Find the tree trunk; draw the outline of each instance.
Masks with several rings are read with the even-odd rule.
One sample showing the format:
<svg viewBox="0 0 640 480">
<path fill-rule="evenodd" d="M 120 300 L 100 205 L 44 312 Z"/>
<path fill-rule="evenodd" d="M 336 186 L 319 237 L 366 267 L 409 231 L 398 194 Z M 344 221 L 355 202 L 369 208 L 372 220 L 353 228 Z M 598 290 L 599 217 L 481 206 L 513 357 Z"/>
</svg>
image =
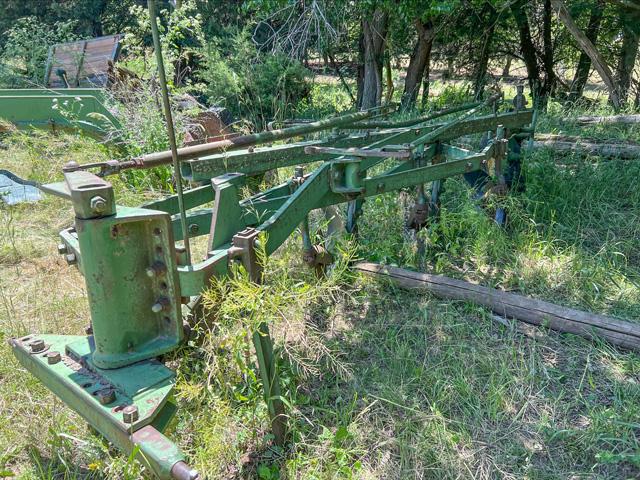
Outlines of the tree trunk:
<svg viewBox="0 0 640 480">
<path fill-rule="evenodd" d="M 636 160 L 640 159 L 640 144 L 630 142 L 618 143 L 605 143 L 601 140 L 572 136 L 550 135 L 541 134 L 536 136 L 532 146 L 534 149 L 539 148 L 549 148 L 555 152 L 560 153 L 574 153 L 582 155 L 591 155 L 626 160 Z"/>
<path fill-rule="evenodd" d="M 636 58 L 638 50 L 639 38 L 636 24 L 640 19 L 631 15 L 627 12 L 623 12 L 621 16 L 623 29 L 622 34 L 622 45 L 619 57 L 616 74 L 618 82 L 618 90 L 621 104 L 626 104 Z"/>
<path fill-rule="evenodd" d="M 537 92 L 540 80 L 540 73 L 536 56 L 536 50 L 533 43 L 528 18 L 524 9 L 528 0 L 518 0 L 511 4 L 511 10 L 518 28 L 521 48 L 523 59 L 525 63 L 527 71 L 529 84 L 531 92 L 534 92 L 534 97 L 537 96 Z"/>
<path fill-rule="evenodd" d="M 423 22 L 419 19 L 414 22 L 417 32 L 417 40 L 413 50 L 407 70 L 402 98 L 402 107 L 405 111 L 414 107 L 424 74 L 428 67 L 432 48 L 434 29 L 431 21 Z"/>
<path fill-rule="evenodd" d="M 612 116 L 581 116 L 573 119 L 567 118 L 562 121 L 574 122 L 580 125 L 605 124 L 635 124 L 640 123 L 640 115 L 616 115 Z"/>
<path fill-rule="evenodd" d="M 423 85 L 422 94 L 421 105 L 422 111 L 426 109 L 428 103 L 430 86 L 430 57 L 429 60 L 426 64 L 425 69 L 423 76 Z"/>
<path fill-rule="evenodd" d="M 588 55 L 583 51 L 581 51 L 575 74 L 571 86 L 569 96 L 569 100 L 574 102 L 580 98 L 583 94 L 584 88 L 588 79 L 591 66 L 591 61 Z M 586 32 L 586 36 L 592 44 L 596 44 L 600 26 L 603 15 L 603 6 L 602 1 L 598 1 L 592 8 L 588 25 Z"/>
<path fill-rule="evenodd" d="M 488 11 L 488 25 L 483 36 L 482 45 L 478 61 L 474 75 L 474 95 L 476 100 L 481 99 L 483 96 L 486 81 L 488 65 L 495 28 L 498 17 L 498 13 L 496 10 L 490 3 L 486 2 L 485 4 Z"/>
<path fill-rule="evenodd" d="M 364 34 L 362 29 L 361 29 L 358 41 L 358 61 L 356 77 L 357 88 L 356 99 L 356 106 L 359 108 L 362 102 L 364 83 Z"/>
<path fill-rule="evenodd" d="M 542 65 L 544 72 L 544 81 L 540 89 L 541 102 L 545 109 L 549 97 L 553 91 L 556 83 L 556 78 L 554 70 L 553 45 L 552 38 L 551 25 L 552 13 L 551 0 L 545 0 L 543 12 L 543 52 Z"/>
<path fill-rule="evenodd" d="M 390 52 L 387 52 L 387 55 L 385 57 L 385 64 L 386 82 L 385 103 L 389 104 L 392 100 L 395 88 L 393 81 L 391 61 L 390 56 Z"/>
<path fill-rule="evenodd" d="M 388 14 L 377 8 L 370 18 L 363 19 L 362 25 L 364 49 L 364 63 L 361 100 L 360 109 L 366 109 L 381 105 L 383 84 L 382 76 L 385 42 L 387 33 L 388 21 Z"/>
<path fill-rule="evenodd" d="M 588 54 L 594 66 L 600 75 L 609 92 L 609 99 L 615 110 L 619 110 L 621 106 L 619 93 L 614 82 L 611 70 L 593 44 L 579 28 L 571 16 L 561 0 L 550 0 L 560 19 L 575 39 L 582 50 Z"/>
<path fill-rule="evenodd" d="M 505 78 L 510 76 L 510 70 L 512 62 L 513 57 L 509 54 L 507 57 L 506 63 L 503 69 L 501 77 Z"/>
</svg>

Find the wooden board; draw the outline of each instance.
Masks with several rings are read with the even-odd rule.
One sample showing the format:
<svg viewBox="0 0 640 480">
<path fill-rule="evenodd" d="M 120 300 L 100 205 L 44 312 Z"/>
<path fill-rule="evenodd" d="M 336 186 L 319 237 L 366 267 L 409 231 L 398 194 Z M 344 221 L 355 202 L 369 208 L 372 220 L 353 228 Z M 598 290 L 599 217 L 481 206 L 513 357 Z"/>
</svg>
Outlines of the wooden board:
<svg viewBox="0 0 640 480">
<path fill-rule="evenodd" d="M 459 300 L 473 303 L 487 307 L 500 316 L 516 319 L 533 325 L 544 326 L 557 331 L 569 333 L 591 339 L 600 338 L 624 348 L 640 351 L 640 324 L 601 315 L 564 307 L 540 300 L 498 290 L 443 276 L 415 272 L 395 267 L 363 262 L 353 266 L 356 271 L 387 279 L 399 286 L 410 289 L 424 289 L 441 298 Z"/>
<path fill-rule="evenodd" d="M 105 87 L 107 82 L 109 66 L 109 62 L 115 62 L 119 54 L 122 36 L 120 34 L 55 45 L 50 48 L 44 81 L 45 85 L 50 88 L 81 87 Z M 65 71 L 67 85 L 58 73 Z"/>
</svg>

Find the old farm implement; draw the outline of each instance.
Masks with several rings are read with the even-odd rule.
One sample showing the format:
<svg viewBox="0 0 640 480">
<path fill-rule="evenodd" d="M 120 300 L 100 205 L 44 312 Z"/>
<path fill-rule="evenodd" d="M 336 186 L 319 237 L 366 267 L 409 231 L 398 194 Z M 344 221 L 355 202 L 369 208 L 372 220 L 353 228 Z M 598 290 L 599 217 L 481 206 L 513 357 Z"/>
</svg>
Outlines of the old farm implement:
<svg viewBox="0 0 640 480">
<path fill-rule="evenodd" d="M 53 131 L 74 129 L 78 128 L 90 135 L 101 138 L 121 126 L 119 121 L 106 106 L 106 94 L 104 89 L 108 86 L 113 68 L 121 47 L 121 35 L 108 36 L 50 46 L 43 80 L 43 88 L 0 89 L 0 119 L 10 122 L 19 129 L 39 128 Z"/>
<path fill-rule="evenodd" d="M 495 95 L 482 105 L 472 105 L 453 122 L 434 124 L 421 119 L 400 122 L 384 119 L 384 108 L 176 149 L 166 89 L 163 94 L 172 150 L 125 160 L 79 165 L 73 162 L 64 167 L 64 182 L 42 186 L 46 192 L 69 199 L 75 212 L 75 225 L 60 232 L 59 252 L 84 275 L 91 320 L 86 335 L 77 336 L 33 333 L 10 341 L 14 353 L 21 363 L 97 431 L 124 452 L 133 453 L 159 478 L 194 479 L 199 475 L 187 466 L 181 450 L 163 434 L 177 409 L 173 396 L 175 373 L 162 363 L 162 356 L 184 343 L 183 306 L 196 300 L 213 278 L 230 276 L 239 262 L 253 282 L 264 281 L 258 252 L 273 254 L 298 227 L 302 233 L 306 262 L 314 267 L 331 260 L 327 252 L 310 241 L 308 216 L 313 210 L 347 203 L 347 229 L 354 230 L 366 198 L 401 189 L 416 188 L 417 196 L 410 223 L 415 229 L 423 226 L 431 215 L 437 215 L 440 181 L 461 174 L 482 194 L 504 194 L 520 162 L 520 143 L 532 135 L 533 111 L 522 109 L 522 98 L 516 99 L 513 110 L 498 114 Z M 135 208 L 118 205 L 108 176 L 129 169 L 153 168 L 171 163 L 174 167 L 179 193 Z M 276 442 L 286 440 L 286 412 L 281 397 L 272 341 L 267 325 L 260 325 L 252 338 Z M 295 166 L 294 173 L 285 183 L 249 196 L 242 196 L 247 178 L 275 169 Z M 452 139 L 479 133 L 486 134 L 485 148 L 473 152 L 450 144 Z M 194 262 L 189 240 L 208 235 L 206 257 Z M 180 181 L 182 177 L 202 185 L 183 192 Z M 161 86 L 164 82 L 161 55 L 157 49 Z M 157 28 L 152 20 L 153 37 L 157 42 Z M 316 139 L 299 139 L 314 132 Z M 272 143 L 297 139 L 295 143 Z"/>
<path fill-rule="evenodd" d="M 385 129 L 377 127 L 379 111 L 359 112 L 321 121 L 176 150 L 183 176 L 206 184 L 183 192 L 182 199 L 175 195 L 135 208 L 119 206 L 106 176 L 129 168 L 151 168 L 171 162 L 171 152 L 152 154 L 122 162 L 114 161 L 89 165 L 67 164 L 64 182 L 44 186 L 45 191 L 71 200 L 75 213 L 75 226 L 62 231 L 59 252 L 84 275 L 91 314 L 91 326 L 86 336 L 34 334 L 12 340 L 13 351 L 23 365 L 105 437 L 126 453 L 138 446 L 142 459 L 159 478 L 194 478 L 178 448 L 162 434 L 177 407 L 171 398 L 175 374 L 157 358 L 177 348 L 185 340 L 181 306 L 204 291 L 212 277 L 229 276 L 231 263 L 240 262 L 254 282 L 263 280 L 256 248 L 272 255 L 297 228 L 302 227 L 307 262 L 312 265 L 325 261 L 324 251 L 309 242 L 307 216 L 314 209 L 347 203 L 347 226 L 353 229 L 365 198 L 413 186 L 418 190 L 412 225 L 418 229 L 435 210 L 438 183 L 453 175 L 472 175 L 482 191 L 507 190 L 507 164 L 518 165 L 520 143 L 531 134 L 532 111 L 526 110 L 477 116 L 477 108 L 446 124 L 417 124 L 399 127 L 385 120 Z M 280 400 L 271 339 L 266 325 L 256 332 L 253 339 L 275 435 L 282 442 L 286 413 Z M 296 166 L 294 175 L 285 183 L 245 198 L 240 195 L 247 177 L 286 166 Z M 456 137 L 492 131 L 488 145 L 480 151 L 469 151 L 447 143 Z M 191 238 L 208 234 L 208 253 L 202 261 L 191 262 L 186 246 Z M 314 132 L 330 132 L 325 138 L 261 147 L 273 141 L 292 138 Z M 383 162 L 390 167 L 382 173 L 369 173 Z M 309 173 L 303 174 L 303 164 L 314 164 Z M 425 193 L 426 183 L 433 185 L 430 195 Z M 358 133 L 342 133 L 358 127 Z M 200 207 L 213 201 L 213 208 Z M 100 176 L 86 170 L 96 168 Z"/>
</svg>

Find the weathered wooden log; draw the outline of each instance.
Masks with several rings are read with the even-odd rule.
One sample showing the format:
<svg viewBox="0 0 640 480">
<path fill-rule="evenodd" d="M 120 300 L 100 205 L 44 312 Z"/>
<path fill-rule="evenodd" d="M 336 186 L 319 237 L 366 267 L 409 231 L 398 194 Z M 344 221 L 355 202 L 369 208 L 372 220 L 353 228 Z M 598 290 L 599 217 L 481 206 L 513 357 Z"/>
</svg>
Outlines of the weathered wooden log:
<svg viewBox="0 0 640 480">
<path fill-rule="evenodd" d="M 635 114 L 633 115 L 623 115 L 601 116 L 582 116 L 574 118 L 564 118 L 563 121 L 576 123 L 580 125 L 605 124 L 633 124 L 640 123 L 640 114 Z"/>
<path fill-rule="evenodd" d="M 470 302 L 487 307 L 497 314 L 509 318 L 513 318 L 534 325 L 541 325 L 562 332 L 574 334 L 590 339 L 601 338 L 621 347 L 640 351 L 640 325 L 606 316 L 564 307 L 540 300 L 498 290 L 443 276 L 415 272 L 399 268 L 371 263 L 359 263 L 354 266 L 355 270 L 387 279 L 402 287 L 410 289 L 424 289 L 439 297 Z"/>
<path fill-rule="evenodd" d="M 582 154 L 586 154 L 630 160 L 635 160 L 640 159 L 640 144 L 632 142 L 611 142 L 603 143 L 593 139 L 571 136 L 541 134 L 536 136 L 532 146 L 534 148 L 550 148 L 558 152 L 574 152 Z"/>
</svg>

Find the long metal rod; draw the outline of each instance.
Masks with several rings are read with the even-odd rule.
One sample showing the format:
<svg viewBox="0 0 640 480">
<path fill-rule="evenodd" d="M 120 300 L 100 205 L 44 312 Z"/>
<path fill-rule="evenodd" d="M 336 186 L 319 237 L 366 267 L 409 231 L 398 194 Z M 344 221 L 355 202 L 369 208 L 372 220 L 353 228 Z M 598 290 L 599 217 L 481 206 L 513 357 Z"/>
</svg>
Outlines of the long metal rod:
<svg viewBox="0 0 640 480">
<path fill-rule="evenodd" d="M 392 107 L 385 106 L 340 116 L 293 127 L 250 134 L 208 143 L 180 148 L 177 149 L 178 161 L 184 161 L 233 150 L 249 147 L 304 135 L 328 129 L 341 127 L 376 115 L 381 111 L 387 111 Z M 80 165 L 76 164 L 66 165 L 62 170 L 66 172 L 96 168 L 102 169 L 102 175 L 111 175 L 127 169 L 148 169 L 171 163 L 173 158 L 173 151 L 165 151 L 146 155 L 123 161 L 113 160 Z"/>
<path fill-rule="evenodd" d="M 416 117 L 404 120 L 374 120 L 362 121 L 345 127 L 343 128 L 350 129 L 397 128 L 408 127 L 454 113 L 470 109 L 481 105 L 481 102 L 471 102 L 434 112 L 420 117 Z"/>
<path fill-rule="evenodd" d="M 372 109 L 309 123 L 304 125 L 240 136 L 233 138 L 203 144 L 180 148 L 177 153 L 180 160 L 184 161 L 229 150 L 271 142 L 292 137 L 343 126 L 373 116 L 381 110 L 389 107 L 377 107 Z M 151 168 L 168 162 L 170 152 L 161 152 L 144 155 L 136 159 L 142 168 Z"/>
<path fill-rule="evenodd" d="M 167 85 L 162 52 L 159 36 L 156 15 L 155 0 L 147 0 L 149 14 L 153 40 L 156 56 L 159 81 L 161 87 L 164 112 L 171 151 L 171 157 L 173 165 L 177 193 L 178 205 L 181 221 L 181 225 L 187 263 L 191 265 L 191 254 L 186 213 L 184 206 L 182 182 L 182 178 L 179 163 L 178 151 Z"/>
</svg>

